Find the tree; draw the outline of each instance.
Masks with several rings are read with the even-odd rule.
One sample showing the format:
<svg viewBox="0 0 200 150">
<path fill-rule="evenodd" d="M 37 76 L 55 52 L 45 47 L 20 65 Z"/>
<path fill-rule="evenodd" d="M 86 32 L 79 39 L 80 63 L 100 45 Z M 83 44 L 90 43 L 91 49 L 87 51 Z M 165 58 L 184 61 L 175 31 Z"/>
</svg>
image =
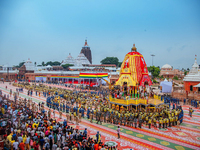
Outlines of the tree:
<svg viewBox="0 0 200 150">
<path fill-rule="evenodd" d="M 56 61 L 54 61 L 53 64 L 53 66 L 60 66 L 62 64 L 60 62 Z"/>
<path fill-rule="evenodd" d="M 57 61 L 51 62 L 53 61 L 50 61 L 45 64 L 47 67 L 48 65 L 53 66 L 60 66 L 61 63 Z"/>
<path fill-rule="evenodd" d="M 160 73 L 160 68 L 159 67 L 151 66 L 149 68 L 148 66 L 148 71 L 152 73 L 151 74 L 154 76 L 152 77 L 158 77 Z"/>
<path fill-rule="evenodd" d="M 65 64 L 60 66 L 64 67 L 63 68 L 68 70 L 70 66 L 75 66 L 72 64 Z"/>
<path fill-rule="evenodd" d="M 184 71 L 184 75 L 187 75 L 189 71 Z"/>
<path fill-rule="evenodd" d="M 176 76 L 175 75 L 173 79 L 178 80 L 178 77 Z"/>
<path fill-rule="evenodd" d="M 23 66 L 25 62 L 20 62 L 19 65 L 15 66 L 12 66 L 18 68 L 19 68 Z"/>
<path fill-rule="evenodd" d="M 42 66 L 45 66 L 44 60 L 42 63 Z"/>
<path fill-rule="evenodd" d="M 154 79 L 153 78 L 153 83 L 157 83 L 158 82 Z"/>
<path fill-rule="evenodd" d="M 119 63 L 119 59 L 116 57 L 107 57 L 105 58 L 102 60 L 101 59 L 101 64 L 115 64 L 117 67 Z"/>
<path fill-rule="evenodd" d="M 122 63 L 123 62 L 118 62 L 118 67 L 121 67 Z"/>
</svg>

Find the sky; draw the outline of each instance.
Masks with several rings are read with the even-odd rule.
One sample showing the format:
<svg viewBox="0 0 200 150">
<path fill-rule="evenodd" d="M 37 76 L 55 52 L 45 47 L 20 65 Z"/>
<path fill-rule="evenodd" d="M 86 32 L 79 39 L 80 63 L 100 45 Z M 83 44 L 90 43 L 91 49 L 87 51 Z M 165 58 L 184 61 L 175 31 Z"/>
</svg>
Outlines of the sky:
<svg viewBox="0 0 200 150">
<path fill-rule="evenodd" d="M 92 52 L 92 58 L 93 64 L 100 64 L 100 61 L 106 57 L 118 57 L 119 61 L 123 61 L 125 55 L 130 51 L 134 43 L 138 51 L 142 54 L 148 66 L 152 65 L 152 59 L 151 54 L 155 55 L 153 59 L 153 65 L 162 67 L 165 64 L 169 64 L 175 68 L 181 69 L 184 68 L 190 68 L 194 62 L 195 56 L 197 54 L 197 62 L 200 62 L 200 0 L 100 0 L 30 0 L 0 0 L 0 65 L 6 64 L 10 66 L 17 65 L 21 62 L 29 59 L 33 62 L 37 62 L 38 65 L 43 62 L 52 61 L 62 61 L 70 54 L 76 59 L 84 44 L 86 37 Z"/>
</svg>

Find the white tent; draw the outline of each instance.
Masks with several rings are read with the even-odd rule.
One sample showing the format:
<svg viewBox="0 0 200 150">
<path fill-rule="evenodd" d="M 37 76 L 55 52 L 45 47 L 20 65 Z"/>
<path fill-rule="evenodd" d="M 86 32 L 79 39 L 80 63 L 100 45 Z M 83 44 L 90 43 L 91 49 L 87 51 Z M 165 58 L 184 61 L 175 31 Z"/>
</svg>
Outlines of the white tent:
<svg viewBox="0 0 200 150">
<path fill-rule="evenodd" d="M 162 93 L 171 93 L 172 89 L 172 82 L 168 82 L 166 79 L 160 83 L 160 86 L 162 86 Z"/>
<path fill-rule="evenodd" d="M 200 83 L 194 86 L 195 87 L 200 87 Z"/>
</svg>

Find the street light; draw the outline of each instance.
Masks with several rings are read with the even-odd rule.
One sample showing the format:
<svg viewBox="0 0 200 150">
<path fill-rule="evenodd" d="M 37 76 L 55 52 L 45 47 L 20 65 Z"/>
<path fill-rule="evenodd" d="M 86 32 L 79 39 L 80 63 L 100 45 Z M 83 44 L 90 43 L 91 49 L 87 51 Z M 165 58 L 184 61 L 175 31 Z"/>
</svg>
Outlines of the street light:
<svg viewBox="0 0 200 150">
<path fill-rule="evenodd" d="M 156 55 L 152 54 L 151 53 L 152 59 L 152 67 L 153 65 L 153 57 Z"/>
</svg>

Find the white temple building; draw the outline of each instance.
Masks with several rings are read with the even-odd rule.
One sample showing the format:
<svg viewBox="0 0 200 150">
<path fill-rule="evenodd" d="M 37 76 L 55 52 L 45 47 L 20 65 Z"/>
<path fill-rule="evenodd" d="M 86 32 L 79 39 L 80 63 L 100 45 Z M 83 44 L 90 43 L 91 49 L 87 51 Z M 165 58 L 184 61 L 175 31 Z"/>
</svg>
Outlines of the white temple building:
<svg viewBox="0 0 200 150">
<path fill-rule="evenodd" d="M 195 57 L 195 61 L 189 73 L 189 74 L 184 77 L 183 81 L 195 81 L 200 82 L 200 69 L 196 59 Z"/>
<path fill-rule="evenodd" d="M 76 59 L 73 58 L 69 52 L 69 56 L 61 63 L 61 65 L 68 64 L 75 65 L 72 67 L 83 67 L 83 65 L 90 65 L 91 64 L 84 54 L 82 53 L 79 54 Z"/>
<path fill-rule="evenodd" d="M 27 71 L 34 71 L 36 68 L 32 61 L 30 61 L 30 57 L 24 64 L 26 68 Z"/>
<path fill-rule="evenodd" d="M 75 61 L 73 57 L 72 57 L 70 53 L 69 52 L 69 56 L 60 64 L 63 65 L 68 64 L 75 65 Z"/>
<path fill-rule="evenodd" d="M 188 75 L 185 76 L 183 80 L 184 82 L 185 91 L 187 91 L 187 93 L 190 92 L 200 92 L 200 68 L 197 62 L 197 61 L 196 57 L 195 60 L 194 64 L 193 64 L 191 69 Z"/>
<path fill-rule="evenodd" d="M 76 62 L 74 66 L 81 67 L 84 65 L 88 65 L 91 64 L 84 54 L 82 53 L 80 53 L 77 57 L 76 61 L 75 59 Z"/>
</svg>

